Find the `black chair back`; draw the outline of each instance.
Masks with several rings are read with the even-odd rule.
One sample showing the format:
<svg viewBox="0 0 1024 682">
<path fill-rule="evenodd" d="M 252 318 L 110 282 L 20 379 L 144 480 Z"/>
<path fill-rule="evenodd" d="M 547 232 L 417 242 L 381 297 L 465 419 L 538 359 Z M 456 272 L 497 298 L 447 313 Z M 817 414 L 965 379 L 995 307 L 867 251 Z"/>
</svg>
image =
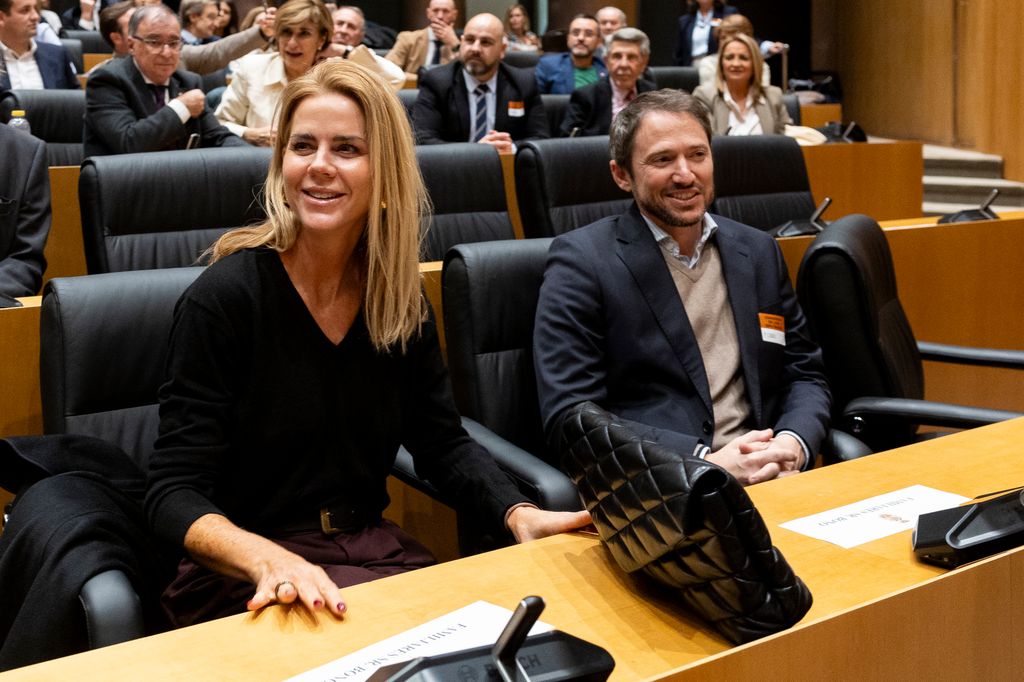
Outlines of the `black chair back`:
<svg viewBox="0 0 1024 682">
<path fill-rule="evenodd" d="M 632 196 L 618 187 L 612 178 L 609 166 L 609 136 L 540 140 L 523 142 L 519 147 L 515 164 L 516 191 L 525 237 L 549 237 L 558 235 L 602 218 L 623 212 L 632 200 Z"/>
<path fill-rule="evenodd" d="M 923 366 L 913 332 L 899 299 L 890 248 L 882 230 L 874 220 L 866 216 L 854 214 L 836 220 L 818 235 L 805 253 L 798 273 L 797 294 L 813 335 L 820 344 L 833 399 L 833 410 L 836 420 L 850 400 L 866 396 L 922 399 L 924 392 Z M 910 441 L 915 429 L 898 422 L 872 422 L 880 427 L 875 433 L 857 433 L 858 437 L 876 450 Z"/>
<path fill-rule="evenodd" d="M 766 231 L 792 220 L 808 220 L 815 210 L 802 150 L 794 139 L 781 135 L 756 135 L 752 136 L 715 136 L 712 141 L 716 198 L 712 207 L 713 212 Z"/>
<path fill-rule="evenodd" d="M 548 122 L 550 132 L 554 136 L 558 135 L 567 110 L 571 96 L 570 94 L 552 93 L 548 93 L 540 95 Z"/>
<path fill-rule="evenodd" d="M 98 30 L 65 29 L 63 32 L 65 38 L 72 39 L 80 41 L 84 53 L 89 54 L 113 54 L 113 48 L 103 39 Z"/>
<path fill-rule="evenodd" d="M 456 244 L 516 238 L 508 211 L 500 158 L 493 146 L 466 142 L 437 145 L 422 145 L 416 147 L 417 160 L 434 209 L 433 218 L 424 235 L 421 259 L 425 261 L 441 260 L 449 249 Z"/>
<path fill-rule="evenodd" d="M 545 32 L 541 37 L 541 51 L 546 54 L 564 52 L 568 51 L 567 38 L 567 34 L 565 30 L 561 29 L 552 29 Z"/>
<path fill-rule="evenodd" d="M 201 149 L 91 157 L 83 164 L 79 184 L 83 236 L 88 272 L 92 274 L 109 272 L 190 266 L 227 229 L 256 223 L 265 218 L 260 196 L 269 165 L 271 149 L 235 147 L 231 148 Z"/>
<path fill-rule="evenodd" d="M 539 53 L 535 52 L 516 52 L 508 51 L 503 59 L 506 64 L 518 68 L 522 68 L 533 69 L 537 64 L 540 57 Z"/>
<path fill-rule="evenodd" d="M 482 424 L 500 436 L 531 453 L 546 457 L 533 365 L 533 337 L 534 317 L 551 239 L 528 239 L 524 240 L 458 245 L 446 254 L 443 275 L 444 312 L 448 362 L 456 404 L 461 414 Z"/>
<path fill-rule="evenodd" d="M 83 46 L 81 41 L 76 39 L 62 38 L 61 43 L 67 51 L 76 70 L 77 74 L 85 74 L 83 52 Z"/>
<path fill-rule="evenodd" d="M 42 89 L 38 90 L 10 90 L 0 95 L 0 122 L 5 123 L 10 119 L 11 111 L 21 109 L 25 111 L 33 135 L 47 142 L 47 157 L 49 166 L 80 165 L 84 157 L 82 139 L 82 121 L 85 109 L 85 94 L 83 90 Z"/>
<path fill-rule="evenodd" d="M 405 88 L 398 91 L 397 94 L 399 99 L 403 105 L 409 118 L 410 124 L 412 121 L 412 110 L 419 93 L 419 88 Z"/>
<path fill-rule="evenodd" d="M 784 94 L 782 98 L 788 113 L 794 125 L 802 125 L 801 120 L 802 121 L 799 97 L 795 94 Z"/>
<path fill-rule="evenodd" d="M 650 66 L 649 70 L 654 79 L 655 83 L 659 89 L 666 88 L 679 89 L 690 93 L 700 85 L 698 68 L 690 66 Z"/>
<path fill-rule="evenodd" d="M 117 445 L 145 466 L 158 430 L 157 393 L 163 379 L 174 306 L 183 291 L 194 281 L 203 268 L 179 268 L 52 279 L 45 285 L 40 324 L 40 384 L 45 434 L 82 434 L 104 439 Z"/>
</svg>

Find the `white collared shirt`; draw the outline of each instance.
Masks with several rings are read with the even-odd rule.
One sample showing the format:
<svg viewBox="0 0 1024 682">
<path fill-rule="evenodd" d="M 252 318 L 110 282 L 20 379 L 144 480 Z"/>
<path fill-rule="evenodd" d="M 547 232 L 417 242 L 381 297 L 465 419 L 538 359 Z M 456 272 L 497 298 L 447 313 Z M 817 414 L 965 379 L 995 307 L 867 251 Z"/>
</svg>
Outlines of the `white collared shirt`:
<svg viewBox="0 0 1024 682">
<path fill-rule="evenodd" d="M 171 98 L 168 87 L 169 81 L 162 83 L 157 83 L 151 80 L 143 73 L 134 57 L 132 57 L 135 66 L 139 71 L 147 85 L 151 84 L 160 86 L 164 88 L 165 106 L 170 107 L 177 115 L 180 121 L 184 125 L 191 118 L 191 114 L 185 104 L 178 100 Z"/>
<path fill-rule="evenodd" d="M 41 89 L 45 87 L 39 67 L 35 59 L 37 47 L 35 39 L 30 39 L 30 49 L 20 55 L 0 41 L 0 50 L 7 72 L 11 89 Z"/>
<path fill-rule="evenodd" d="M 659 246 L 672 257 L 691 270 L 697 267 L 700 257 L 705 245 L 717 228 L 716 224 L 709 214 L 705 212 L 701 236 L 696 243 L 692 258 L 681 253 L 678 244 L 675 239 L 643 214 L 641 215 Z"/>
<path fill-rule="evenodd" d="M 695 15 L 695 21 L 691 36 L 691 56 L 695 58 L 707 55 L 709 51 L 709 41 L 712 29 L 713 15 L 713 10 L 709 11 L 706 16 L 698 10 Z"/>
<path fill-rule="evenodd" d="M 739 108 L 726 87 L 723 93 L 724 101 L 729 110 L 729 123 L 728 136 L 758 135 L 763 133 L 761 121 L 755 108 L 752 93 L 748 93 L 745 105 L 746 111 L 742 116 L 739 112 Z"/>
<path fill-rule="evenodd" d="M 493 130 L 495 125 L 496 103 L 496 88 L 498 71 L 496 70 L 489 80 L 483 82 L 477 81 L 468 71 L 463 70 L 464 81 L 468 91 L 469 107 L 469 142 L 473 142 L 474 126 L 477 114 L 477 104 L 474 90 L 480 85 L 486 84 L 489 88 L 485 96 L 487 111 L 487 131 Z"/>
</svg>

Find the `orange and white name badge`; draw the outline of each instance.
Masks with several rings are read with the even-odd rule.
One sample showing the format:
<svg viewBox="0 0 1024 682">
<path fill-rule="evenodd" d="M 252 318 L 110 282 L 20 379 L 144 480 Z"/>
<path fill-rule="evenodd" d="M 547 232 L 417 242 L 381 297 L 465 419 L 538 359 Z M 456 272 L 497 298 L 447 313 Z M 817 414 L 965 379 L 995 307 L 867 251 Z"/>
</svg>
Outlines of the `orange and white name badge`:
<svg viewBox="0 0 1024 682">
<path fill-rule="evenodd" d="M 508 106 L 508 116 L 512 118 L 523 117 L 525 114 L 525 103 L 522 101 L 509 101 Z"/>
<path fill-rule="evenodd" d="M 783 317 L 778 315 L 763 313 L 759 313 L 759 318 L 762 340 L 766 342 L 779 344 L 785 347 L 785 321 Z"/>
</svg>

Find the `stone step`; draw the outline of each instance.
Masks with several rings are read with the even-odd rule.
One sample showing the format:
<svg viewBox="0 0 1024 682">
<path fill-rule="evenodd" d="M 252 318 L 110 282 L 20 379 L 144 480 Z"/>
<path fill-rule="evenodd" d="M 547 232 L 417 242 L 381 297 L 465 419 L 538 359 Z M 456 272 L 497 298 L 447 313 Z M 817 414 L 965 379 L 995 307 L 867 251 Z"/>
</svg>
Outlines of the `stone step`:
<svg viewBox="0 0 1024 682">
<path fill-rule="evenodd" d="M 960 177 L 925 175 L 923 181 L 925 203 L 936 203 L 961 204 L 975 207 L 985 200 L 992 189 L 997 188 L 1001 191 L 996 201 L 997 205 L 1018 208 L 1024 206 L 1024 183 L 997 178 Z"/>
<path fill-rule="evenodd" d="M 924 171 L 926 176 L 946 176 L 992 178 L 1003 178 L 1003 160 L 1001 156 L 926 144 L 923 148 Z"/>
</svg>

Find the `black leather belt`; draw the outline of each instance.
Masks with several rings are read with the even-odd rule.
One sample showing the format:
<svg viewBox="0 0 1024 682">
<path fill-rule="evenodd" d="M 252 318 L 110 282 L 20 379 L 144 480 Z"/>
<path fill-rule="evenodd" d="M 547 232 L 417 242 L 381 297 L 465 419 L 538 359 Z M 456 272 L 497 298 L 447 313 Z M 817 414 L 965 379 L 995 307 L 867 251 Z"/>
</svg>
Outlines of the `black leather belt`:
<svg viewBox="0 0 1024 682">
<path fill-rule="evenodd" d="M 335 535 L 341 533 L 352 533 L 363 529 L 380 520 L 380 514 L 370 513 L 364 510 L 344 505 L 336 505 L 319 509 L 319 523 L 311 516 L 303 520 L 277 526 L 273 530 L 279 532 L 299 532 L 319 530 L 328 535 Z"/>
</svg>

